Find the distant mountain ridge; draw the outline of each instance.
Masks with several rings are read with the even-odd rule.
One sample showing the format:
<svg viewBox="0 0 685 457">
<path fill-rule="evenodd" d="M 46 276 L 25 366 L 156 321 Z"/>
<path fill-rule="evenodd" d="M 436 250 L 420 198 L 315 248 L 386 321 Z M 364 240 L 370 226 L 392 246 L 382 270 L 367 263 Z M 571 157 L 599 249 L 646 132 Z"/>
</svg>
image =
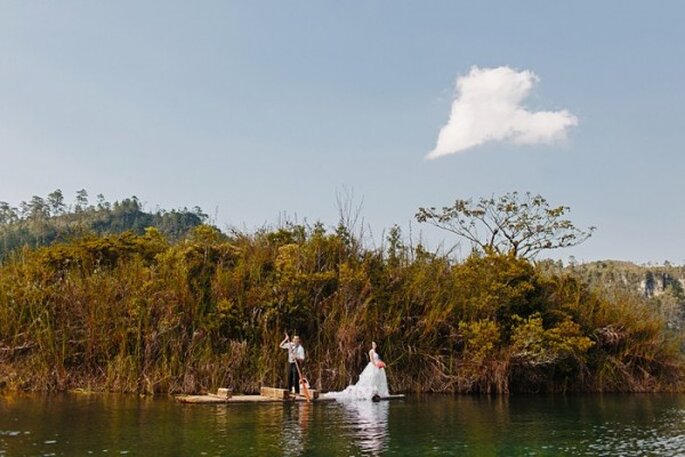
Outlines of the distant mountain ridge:
<svg viewBox="0 0 685 457">
<path fill-rule="evenodd" d="M 585 263 L 564 265 L 554 262 L 540 262 L 545 268 L 557 272 L 564 270 L 573 272 L 590 285 L 610 291 L 626 292 L 640 295 L 660 311 L 671 327 L 681 328 L 685 327 L 685 266 L 673 265 L 666 263 L 662 265 L 640 265 L 627 261 L 604 260 Z"/>
<path fill-rule="evenodd" d="M 638 291 L 648 298 L 657 297 L 668 293 L 672 293 L 685 299 L 685 266 L 676 266 L 668 264 L 660 265 L 638 265 L 632 262 L 605 260 L 571 266 L 571 268 L 579 272 L 591 282 L 602 281 L 609 284 L 628 286 L 632 290 Z"/>
</svg>

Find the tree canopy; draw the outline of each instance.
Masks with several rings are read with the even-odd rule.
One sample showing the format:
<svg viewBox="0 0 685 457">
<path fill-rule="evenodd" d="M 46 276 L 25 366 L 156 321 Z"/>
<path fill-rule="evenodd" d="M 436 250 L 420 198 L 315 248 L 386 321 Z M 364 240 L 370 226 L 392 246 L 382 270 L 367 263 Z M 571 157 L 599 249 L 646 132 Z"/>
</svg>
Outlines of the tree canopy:
<svg viewBox="0 0 685 457">
<path fill-rule="evenodd" d="M 486 252 L 505 253 L 524 258 L 532 258 L 544 250 L 575 246 L 587 240 L 596 227 L 589 227 L 586 231 L 578 228 L 565 216 L 571 211 L 568 206 L 551 207 L 543 196 L 526 193 L 511 192 L 498 197 L 482 198 L 476 201 L 457 199 L 452 206 L 445 206 L 438 210 L 434 207 L 420 208 L 415 217 L 420 222 L 425 222 L 453 233 L 469 241 L 475 248 Z"/>
</svg>

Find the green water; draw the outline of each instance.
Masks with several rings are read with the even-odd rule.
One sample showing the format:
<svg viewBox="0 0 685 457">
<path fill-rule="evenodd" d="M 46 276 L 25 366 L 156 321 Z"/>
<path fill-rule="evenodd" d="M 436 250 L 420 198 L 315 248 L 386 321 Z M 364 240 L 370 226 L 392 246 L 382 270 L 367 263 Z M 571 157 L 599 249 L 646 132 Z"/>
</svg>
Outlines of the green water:
<svg viewBox="0 0 685 457">
<path fill-rule="evenodd" d="M 494 456 L 540 455 L 557 456 L 636 455 L 685 455 L 685 395 L 618 395 L 478 397 L 451 397 L 433 396 L 377 403 L 328 404 L 182 405 L 169 400 L 109 395 L 73 395 L 35 396 L 11 395 L 0 398 L 0 456 L 59 455 L 224 456 L 297 456 L 424 455 L 431 456 L 454 455 Z"/>
</svg>

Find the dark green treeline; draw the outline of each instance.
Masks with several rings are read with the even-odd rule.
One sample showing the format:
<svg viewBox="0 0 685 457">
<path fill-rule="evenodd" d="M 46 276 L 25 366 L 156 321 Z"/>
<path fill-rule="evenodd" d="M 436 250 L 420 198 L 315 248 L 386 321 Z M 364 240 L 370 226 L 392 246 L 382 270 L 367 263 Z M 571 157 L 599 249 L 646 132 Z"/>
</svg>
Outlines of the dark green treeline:
<svg viewBox="0 0 685 457">
<path fill-rule="evenodd" d="M 155 227 L 170 240 L 178 240 L 186 236 L 190 230 L 208 220 L 208 216 L 198 206 L 190 210 L 186 208 L 168 211 L 159 209 L 152 211 L 145 210 L 143 204 L 135 196 L 111 203 L 101 194 L 97 195 L 95 203 L 90 203 L 86 189 L 79 190 L 72 205 L 67 203 L 61 190 L 57 189 L 44 197 L 34 196 L 28 201 L 22 201 L 17 208 L 4 201 L 0 201 L 0 261 L 13 251 L 25 246 L 39 247 L 58 242 L 63 242 L 89 234 L 107 235 L 129 231 L 142 235 L 147 227 Z"/>
<path fill-rule="evenodd" d="M 513 256 L 495 254 L 473 255 L 461 263 L 404 243 L 397 229 L 393 229 L 384 249 L 367 249 L 343 228 L 331 234 L 320 225 L 309 227 L 294 225 L 251 233 L 223 233 L 201 224 L 184 240 L 170 242 L 155 228 L 141 234 L 92 235 L 61 244 L 17 251 L 0 265 L 0 384 L 6 388 L 60 390 L 73 388 L 150 393 L 198 392 L 224 386 L 245 392 L 256 392 L 260 385 L 283 385 L 286 355 L 276 346 L 285 331 L 300 333 L 309 356 L 305 369 L 313 383 L 322 390 L 339 389 L 356 380 L 373 339 L 387 364 L 391 390 L 437 392 L 646 391 L 682 389 L 683 361 L 677 341 L 668 331 L 661 318 L 636 296 L 592 290 L 569 272 L 553 273 Z"/>
</svg>

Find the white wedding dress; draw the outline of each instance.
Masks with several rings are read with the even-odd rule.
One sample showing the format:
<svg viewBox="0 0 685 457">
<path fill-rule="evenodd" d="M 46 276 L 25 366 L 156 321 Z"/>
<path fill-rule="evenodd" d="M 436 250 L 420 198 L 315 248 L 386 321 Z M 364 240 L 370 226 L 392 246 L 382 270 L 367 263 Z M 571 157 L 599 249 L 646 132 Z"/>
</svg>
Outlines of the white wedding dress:
<svg viewBox="0 0 685 457">
<path fill-rule="evenodd" d="M 376 364 L 381 360 L 376 351 L 371 351 L 370 355 L 372 360 L 367 365 L 360 375 L 359 379 L 357 383 L 349 386 L 342 391 L 336 392 L 329 392 L 323 395 L 328 398 L 334 398 L 338 400 L 372 400 L 375 395 L 381 398 L 388 397 L 389 393 L 386 374 L 384 368 L 378 368 Z"/>
</svg>

